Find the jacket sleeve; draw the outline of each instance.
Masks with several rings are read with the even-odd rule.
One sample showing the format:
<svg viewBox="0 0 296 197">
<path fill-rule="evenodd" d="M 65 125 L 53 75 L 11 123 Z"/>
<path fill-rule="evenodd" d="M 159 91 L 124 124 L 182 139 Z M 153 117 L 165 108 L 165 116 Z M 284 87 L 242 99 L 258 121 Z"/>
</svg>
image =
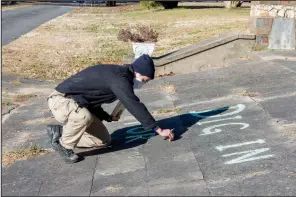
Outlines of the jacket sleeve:
<svg viewBox="0 0 296 197">
<path fill-rule="evenodd" d="M 139 98 L 135 95 L 133 88 L 129 81 L 125 79 L 127 81 L 123 81 L 119 83 L 117 82 L 113 82 L 110 87 L 112 91 L 119 100 L 132 115 L 142 124 L 145 130 L 149 130 L 154 128 L 158 126 L 155 120 L 147 109 L 145 105 L 144 104 L 140 102 Z"/>
<path fill-rule="evenodd" d="M 111 116 L 106 112 L 105 112 L 101 106 L 98 106 L 91 108 L 88 110 L 98 118 L 101 120 L 105 120 L 109 122 L 111 122 Z"/>
</svg>

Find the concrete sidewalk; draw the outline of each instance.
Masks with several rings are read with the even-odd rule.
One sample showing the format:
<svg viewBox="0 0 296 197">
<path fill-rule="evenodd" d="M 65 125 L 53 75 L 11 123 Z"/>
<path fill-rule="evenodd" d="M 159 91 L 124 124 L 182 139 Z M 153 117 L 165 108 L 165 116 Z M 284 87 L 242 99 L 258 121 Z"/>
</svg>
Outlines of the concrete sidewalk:
<svg viewBox="0 0 296 197">
<path fill-rule="evenodd" d="M 262 60 L 215 70 L 163 78 L 151 82 L 137 93 L 141 99 L 154 114 L 162 127 L 175 128 L 177 140 L 169 142 L 149 131 L 145 132 L 137 121 L 126 111 L 119 122 L 106 124 L 116 144 L 111 148 L 99 150 L 76 150 L 85 157 L 85 161 L 71 165 L 65 164 L 55 152 L 24 161 L 18 161 L 10 166 L 2 168 L 3 184 L 2 182 L 3 195 L 94 195 L 139 195 L 143 196 L 172 195 L 296 195 L 296 143 L 296 69 L 295 52 L 259 52 L 258 55 Z M 49 89 L 43 89 L 44 94 L 39 93 L 37 98 L 7 114 L 2 125 L 2 148 L 6 151 L 24 148 L 33 141 L 47 149 L 49 145 L 45 130 L 45 125 L 54 122 L 45 101 Z M 115 104 L 103 107 L 110 113 Z M 54 87 L 54 84 L 43 84 L 42 88 Z M 6 91 L 21 91 L 11 88 Z"/>
</svg>

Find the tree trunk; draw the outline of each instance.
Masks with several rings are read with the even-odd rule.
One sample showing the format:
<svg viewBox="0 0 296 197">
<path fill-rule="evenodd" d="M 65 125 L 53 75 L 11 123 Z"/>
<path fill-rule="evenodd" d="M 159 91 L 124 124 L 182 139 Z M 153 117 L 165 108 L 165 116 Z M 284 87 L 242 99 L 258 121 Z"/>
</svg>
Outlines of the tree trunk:
<svg viewBox="0 0 296 197">
<path fill-rule="evenodd" d="M 159 2 L 161 5 L 162 3 L 162 6 L 166 9 L 171 9 L 179 7 L 178 6 L 178 1 L 156 1 Z"/>
<path fill-rule="evenodd" d="M 241 6 L 243 2 L 244 1 L 224 1 L 225 8 L 229 8 L 227 9 L 232 8 L 234 8 L 241 7 Z"/>
<path fill-rule="evenodd" d="M 108 7 L 112 7 L 116 6 L 116 1 L 106 1 L 106 6 Z"/>
</svg>

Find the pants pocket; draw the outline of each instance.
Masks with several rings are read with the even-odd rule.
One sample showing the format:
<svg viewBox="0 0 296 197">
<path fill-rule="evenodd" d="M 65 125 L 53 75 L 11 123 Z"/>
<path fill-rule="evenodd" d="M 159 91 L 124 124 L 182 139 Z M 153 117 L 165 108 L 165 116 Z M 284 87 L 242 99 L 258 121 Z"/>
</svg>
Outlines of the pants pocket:
<svg viewBox="0 0 296 197">
<path fill-rule="evenodd" d="M 55 97 L 49 98 L 48 103 L 50 109 L 56 120 L 62 124 L 65 124 L 68 120 L 69 115 L 74 109 L 73 109 L 71 104 L 71 100 L 63 97 L 61 96 L 57 96 Z"/>
</svg>

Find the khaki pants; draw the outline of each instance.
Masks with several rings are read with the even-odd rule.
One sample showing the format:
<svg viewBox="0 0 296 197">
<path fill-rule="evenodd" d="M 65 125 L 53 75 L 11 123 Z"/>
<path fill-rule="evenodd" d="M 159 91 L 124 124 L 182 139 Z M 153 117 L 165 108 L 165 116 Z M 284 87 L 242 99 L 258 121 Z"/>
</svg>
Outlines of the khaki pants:
<svg viewBox="0 0 296 197">
<path fill-rule="evenodd" d="M 111 136 L 101 120 L 100 120 L 91 114 L 88 109 L 84 108 L 80 108 L 76 102 L 73 99 L 64 97 L 64 94 L 54 91 L 48 98 L 48 104 L 49 108 L 57 121 L 64 125 L 63 130 L 62 137 L 60 138 L 60 142 L 62 146 L 68 149 L 74 149 L 75 146 L 80 147 L 104 147 L 110 144 L 111 140 Z"/>
</svg>

